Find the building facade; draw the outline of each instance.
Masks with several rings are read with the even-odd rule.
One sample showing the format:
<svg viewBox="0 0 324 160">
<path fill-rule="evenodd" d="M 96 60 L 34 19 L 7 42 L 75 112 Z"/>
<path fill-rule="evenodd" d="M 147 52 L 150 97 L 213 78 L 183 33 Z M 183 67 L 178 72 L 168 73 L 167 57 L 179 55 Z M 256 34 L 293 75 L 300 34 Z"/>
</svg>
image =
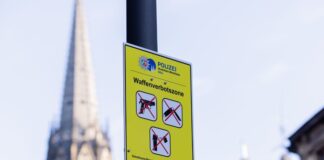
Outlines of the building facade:
<svg viewBox="0 0 324 160">
<path fill-rule="evenodd" d="M 60 126 L 51 130 L 48 146 L 47 160 L 111 160 L 111 150 L 107 133 L 103 132 L 99 124 L 97 112 L 97 103 L 94 79 L 91 62 L 91 56 L 85 23 L 83 8 L 81 0 L 76 0 L 73 20 L 72 33 L 66 73 L 61 115 Z"/>
<path fill-rule="evenodd" d="M 288 148 L 288 150 L 297 154 L 300 156 L 301 160 L 324 160 L 324 108 L 322 108 L 319 112 L 308 121 L 292 135 L 289 139 L 291 143 L 291 144 Z"/>
</svg>

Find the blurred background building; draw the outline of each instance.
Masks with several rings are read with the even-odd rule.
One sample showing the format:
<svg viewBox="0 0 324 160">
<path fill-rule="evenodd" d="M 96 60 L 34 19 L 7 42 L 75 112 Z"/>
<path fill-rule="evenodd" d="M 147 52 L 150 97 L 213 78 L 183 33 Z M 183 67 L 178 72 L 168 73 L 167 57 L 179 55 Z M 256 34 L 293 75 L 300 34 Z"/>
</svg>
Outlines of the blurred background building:
<svg viewBox="0 0 324 160">
<path fill-rule="evenodd" d="M 296 153 L 300 156 L 302 160 L 324 160 L 324 106 L 319 112 L 308 121 L 294 133 L 293 134 L 289 139 L 291 143 L 291 144 L 288 148 L 289 151 Z"/>
<path fill-rule="evenodd" d="M 61 115 L 60 126 L 52 129 L 48 144 L 49 146 L 47 160 L 111 160 L 111 151 L 108 137 L 106 132 L 103 132 L 99 124 L 97 113 L 97 100 L 95 90 L 95 86 L 91 62 L 91 57 L 86 29 L 82 3 L 81 0 L 75 0 L 75 7 L 72 32 L 66 75 L 63 101 Z"/>
</svg>

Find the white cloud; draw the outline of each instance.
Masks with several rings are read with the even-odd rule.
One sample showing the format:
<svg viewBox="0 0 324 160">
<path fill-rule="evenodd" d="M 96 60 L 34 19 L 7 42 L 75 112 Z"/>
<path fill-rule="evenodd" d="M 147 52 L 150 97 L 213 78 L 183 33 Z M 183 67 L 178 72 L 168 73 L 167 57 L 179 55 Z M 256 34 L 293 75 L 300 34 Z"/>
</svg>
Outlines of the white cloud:
<svg viewBox="0 0 324 160">
<path fill-rule="evenodd" d="M 271 66 L 264 72 L 260 75 L 259 80 L 263 83 L 273 83 L 283 78 L 285 74 L 287 74 L 289 70 L 289 68 L 286 64 L 282 64 L 278 63 Z"/>
<path fill-rule="evenodd" d="M 320 0 L 312 0 L 310 1 L 302 1 L 297 5 L 297 9 L 298 15 L 301 21 L 306 24 L 312 24 L 316 23 L 320 21 L 324 18 L 324 2 Z"/>
<path fill-rule="evenodd" d="M 215 80 L 211 79 L 213 78 L 203 77 L 197 77 L 199 78 L 194 78 L 193 84 L 194 92 L 195 95 L 200 98 L 201 97 L 211 94 L 215 89 L 216 85 L 215 84 Z"/>
<path fill-rule="evenodd" d="M 192 0 L 163 0 L 168 4 L 173 5 L 177 5 L 177 6 L 181 5 L 185 5 L 190 4 L 196 1 Z"/>
</svg>

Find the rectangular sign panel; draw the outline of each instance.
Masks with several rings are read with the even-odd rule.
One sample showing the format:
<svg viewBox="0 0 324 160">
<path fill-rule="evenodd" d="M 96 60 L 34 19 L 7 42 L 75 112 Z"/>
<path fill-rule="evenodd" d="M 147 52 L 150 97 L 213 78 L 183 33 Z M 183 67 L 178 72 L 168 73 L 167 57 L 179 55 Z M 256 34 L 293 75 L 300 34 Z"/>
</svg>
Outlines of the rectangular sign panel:
<svg viewBox="0 0 324 160">
<path fill-rule="evenodd" d="M 125 43 L 124 48 L 124 66 L 125 112 L 125 160 L 193 160 L 193 129 L 192 118 L 191 65 L 187 63 L 167 57 L 151 51 Z"/>
</svg>

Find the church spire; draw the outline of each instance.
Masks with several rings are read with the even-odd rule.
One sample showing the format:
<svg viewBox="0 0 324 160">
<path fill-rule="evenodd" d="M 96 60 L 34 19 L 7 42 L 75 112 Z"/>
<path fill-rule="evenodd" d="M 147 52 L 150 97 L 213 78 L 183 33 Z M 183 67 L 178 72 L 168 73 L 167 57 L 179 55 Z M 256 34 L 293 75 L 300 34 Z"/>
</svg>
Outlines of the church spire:
<svg viewBox="0 0 324 160">
<path fill-rule="evenodd" d="M 86 30 L 83 4 L 81 0 L 75 0 L 75 4 L 70 47 L 69 51 L 67 68 L 66 73 L 63 98 L 61 116 L 60 127 L 51 133 L 47 160 L 54 160 L 58 159 L 63 160 L 81 160 L 85 159 L 90 160 L 111 160 L 111 156 L 109 144 L 106 134 L 104 134 L 99 125 L 97 113 L 97 101 L 95 91 L 95 87 L 94 78 L 91 61 L 91 55 L 89 46 L 88 37 Z"/>
<path fill-rule="evenodd" d="M 71 129 L 71 131 L 84 128 L 90 126 L 98 126 L 97 113 L 97 102 L 95 93 L 95 89 L 94 78 L 91 63 L 91 58 L 87 33 L 86 32 L 85 20 L 84 16 L 82 3 L 81 0 L 76 0 L 75 4 L 74 19 L 73 24 L 71 41 L 69 53 L 68 62 L 65 81 L 65 87 L 63 100 L 63 104 L 61 116 L 61 128 L 67 131 Z"/>
</svg>

